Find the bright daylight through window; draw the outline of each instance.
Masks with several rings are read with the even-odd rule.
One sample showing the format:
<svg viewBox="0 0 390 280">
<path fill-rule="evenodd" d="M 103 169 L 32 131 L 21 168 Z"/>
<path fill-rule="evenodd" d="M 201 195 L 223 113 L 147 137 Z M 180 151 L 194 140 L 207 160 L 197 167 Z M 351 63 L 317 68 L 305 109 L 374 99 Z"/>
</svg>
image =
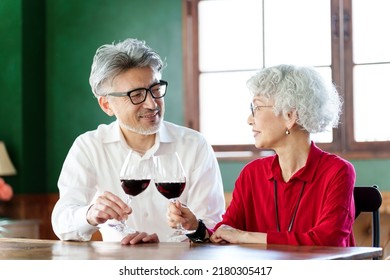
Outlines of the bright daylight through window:
<svg viewBox="0 0 390 280">
<path fill-rule="evenodd" d="M 186 91 L 191 100 L 197 99 L 196 108 L 189 110 L 186 117 L 189 124 L 203 133 L 212 144 L 216 151 L 252 150 L 253 138 L 247 120 L 250 113 L 249 106 L 251 97 L 246 86 L 246 80 L 262 67 L 285 63 L 314 66 L 327 79 L 331 79 L 336 85 L 344 102 L 343 114 L 338 129 L 312 136 L 315 141 L 326 146 L 328 150 L 338 152 L 360 152 L 389 150 L 390 130 L 382 128 L 386 126 L 384 115 L 390 100 L 390 88 L 387 82 L 390 76 L 390 36 L 387 36 L 390 19 L 386 14 L 390 9 L 390 1 L 383 0 L 188 0 L 186 31 L 185 41 L 192 46 L 187 65 L 191 65 L 193 74 L 188 76 L 186 82 L 195 86 Z"/>
</svg>

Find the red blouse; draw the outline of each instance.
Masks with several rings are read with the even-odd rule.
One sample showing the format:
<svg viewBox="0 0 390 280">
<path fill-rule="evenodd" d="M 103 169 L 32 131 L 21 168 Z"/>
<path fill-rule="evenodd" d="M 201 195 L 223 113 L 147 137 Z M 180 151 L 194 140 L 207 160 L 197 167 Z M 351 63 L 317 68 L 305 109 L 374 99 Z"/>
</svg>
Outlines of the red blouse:
<svg viewBox="0 0 390 280">
<path fill-rule="evenodd" d="M 267 243 L 272 244 L 339 246 L 354 246 L 355 244 L 352 228 L 354 221 L 355 210 L 354 206 L 353 193 L 356 175 L 353 165 L 347 161 L 335 155 L 324 152 L 312 142 L 306 165 L 294 174 L 288 182 L 283 181 L 277 155 L 254 160 L 246 165 L 241 172 L 236 182 L 231 202 L 221 222 L 216 225 L 215 229 L 224 224 L 246 231 L 267 233 Z M 277 212 L 275 202 L 275 180 L 277 192 Z M 290 232 L 288 229 L 290 224 L 292 224 Z M 280 231 L 276 230 L 279 223 Z"/>
</svg>

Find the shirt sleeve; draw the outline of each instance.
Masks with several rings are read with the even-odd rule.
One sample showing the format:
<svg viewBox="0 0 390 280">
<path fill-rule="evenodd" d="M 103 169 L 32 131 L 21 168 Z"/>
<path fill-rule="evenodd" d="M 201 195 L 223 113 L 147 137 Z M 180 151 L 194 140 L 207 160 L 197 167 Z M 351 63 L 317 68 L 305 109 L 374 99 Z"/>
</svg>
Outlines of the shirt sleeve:
<svg viewBox="0 0 390 280">
<path fill-rule="evenodd" d="M 249 199 L 243 190 L 243 186 L 247 183 L 244 177 L 243 172 L 241 172 L 235 183 L 235 186 L 232 193 L 232 198 L 230 203 L 226 211 L 223 215 L 223 220 L 216 224 L 216 225 L 212 231 L 214 231 L 223 224 L 228 225 L 235 228 L 242 229 L 246 229 L 246 225 L 247 217 L 245 206 L 245 200 Z"/>
<path fill-rule="evenodd" d="M 96 184 L 94 170 L 87 154 L 88 149 L 83 142 L 78 138 L 71 148 L 64 162 L 58 182 L 60 197 L 53 210 L 52 215 L 52 226 L 55 233 L 60 240 L 70 240 L 85 241 L 90 240 L 92 235 L 98 228 L 89 224 L 86 219 L 86 214 L 91 204 L 96 193 Z"/>
</svg>

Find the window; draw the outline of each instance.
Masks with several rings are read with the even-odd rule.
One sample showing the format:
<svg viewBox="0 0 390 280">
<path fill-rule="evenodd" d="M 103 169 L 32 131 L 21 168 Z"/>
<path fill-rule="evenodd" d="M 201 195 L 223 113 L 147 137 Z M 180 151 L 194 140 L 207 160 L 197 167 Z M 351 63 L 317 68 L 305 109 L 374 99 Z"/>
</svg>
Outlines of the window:
<svg viewBox="0 0 390 280">
<path fill-rule="evenodd" d="M 390 1 L 383 0 L 192 0 L 185 0 L 184 5 L 184 35 L 186 102 L 186 125 L 202 132 L 211 143 L 219 156 L 249 156 L 260 153 L 254 146 L 250 128 L 246 125 L 251 97 L 245 85 L 247 79 L 262 67 L 283 63 L 309 64 L 317 68 L 324 76 L 335 83 L 344 101 L 344 108 L 339 127 L 313 137 L 323 149 L 349 157 L 369 158 L 390 156 L 390 129 L 387 129 L 385 112 L 390 99 L 390 87 L 386 81 L 390 78 L 390 37 L 386 35 L 390 20 L 386 13 L 390 8 Z"/>
</svg>

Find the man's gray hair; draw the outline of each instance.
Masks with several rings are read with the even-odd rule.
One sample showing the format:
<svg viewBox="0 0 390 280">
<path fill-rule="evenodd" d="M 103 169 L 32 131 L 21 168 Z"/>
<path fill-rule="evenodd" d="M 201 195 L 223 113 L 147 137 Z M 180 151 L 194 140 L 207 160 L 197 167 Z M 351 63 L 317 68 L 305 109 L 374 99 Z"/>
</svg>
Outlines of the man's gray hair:
<svg viewBox="0 0 390 280">
<path fill-rule="evenodd" d="M 103 91 L 105 86 L 110 86 L 114 78 L 119 74 L 128 69 L 145 67 L 150 66 L 155 72 L 161 72 L 165 65 L 158 53 L 152 49 L 143 41 L 131 38 L 118 43 L 106 44 L 98 48 L 93 59 L 89 81 L 94 97 L 103 96 L 108 92 Z"/>
</svg>

